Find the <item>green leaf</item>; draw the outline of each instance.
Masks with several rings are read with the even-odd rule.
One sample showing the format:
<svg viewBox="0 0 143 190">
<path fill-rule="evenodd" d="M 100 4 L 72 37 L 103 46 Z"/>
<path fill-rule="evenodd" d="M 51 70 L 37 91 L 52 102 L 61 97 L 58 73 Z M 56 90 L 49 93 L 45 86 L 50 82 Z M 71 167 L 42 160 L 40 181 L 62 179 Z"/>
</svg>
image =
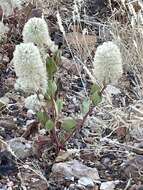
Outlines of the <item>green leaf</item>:
<svg viewBox="0 0 143 190">
<path fill-rule="evenodd" d="M 38 119 L 41 124 L 45 126 L 46 122 L 48 119 L 47 114 L 44 112 L 39 112 L 37 113 L 36 114 Z"/>
<path fill-rule="evenodd" d="M 82 103 L 82 105 L 81 110 L 82 114 L 86 114 L 89 110 L 91 102 L 92 101 L 88 98 L 86 98 Z"/>
<path fill-rule="evenodd" d="M 54 61 L 53 57 L 48 57 L 46 61 L 46 67 L 49 79 L 52 79 L 54 75 L 57 71 L 57 66 L 55 60 Z"/>
<path fill-rule="evenodd" d="M 55 82 L 56 81 L 50 80 L 48 81 L 48 85 L 47 94 L 51 97 L 53 97 L 54 96 L 56 91 L 57 91 L 57 86 Z"/>
<path fill-rule="evenodd" d="M 49 131 L 50 131 L 54 128 L 54 124 L 52 120 L 48 120 L 45 125 L 45 128 Z"/>
<path fill-rule="evenodd" d="M 97 92 L 94 92 L 91 96 L 91 98 L 93 105 L 97 106 L 102 100 L 102 96 Z"/>
<path fill-rule="evenodd" d="M 102 100 L 102 96 L 100 92 L 101 90 L 99 86 L 95 84 L 93 84 L 91 88 L 90 96 L 92 101 L 93 105 L 97 106 Z"/>
<path fill-rule="evenodd" d="M 92 94 L 96 92 L 99 92 L 100 94 L 101 89 L 100 88 L 97 84 L 93 84 L 91 88 L 91 92 L 90 93 Z"/>
<path fill-rule="evenodd" d="M 56 103 L 58 111 L 59 114 L 61 111 L 62 111 L 64 102 L 63 101 L 62 99 L 57 99 Z"/>
<path fill-rule="evenodd" d="M 65 118 L 61 126 L 65 131 L 69 132 L 75 128 L 76 126 L 76 121 L 74 119 L 70 118 L 66 118 L 66 120 Z"/>
</svg>

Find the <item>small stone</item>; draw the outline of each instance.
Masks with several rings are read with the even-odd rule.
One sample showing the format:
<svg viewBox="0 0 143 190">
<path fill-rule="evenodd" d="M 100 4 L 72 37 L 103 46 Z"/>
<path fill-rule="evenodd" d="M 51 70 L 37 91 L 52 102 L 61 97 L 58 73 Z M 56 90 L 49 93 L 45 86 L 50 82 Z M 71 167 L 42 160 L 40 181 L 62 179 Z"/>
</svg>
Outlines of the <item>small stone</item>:
<svg viewBox="0 0 143 190">
<path fill-rule="evenodd" d="M 26 158 L 32 154 L 32 146 L 30 141 L 28 141 L 21 137 L 17 138 L 15 138 L 10 140 L 8 143 L 10 147 L 13 152 L 19 159 L 23 159 Z"/>
<path fill-rule="evenodd" d="M 79 185 L 82 185 L 86 187 L 94 187 L 94 183 L 92 179 L 87 177 L 83 177 L 79 179 L 78 182 Z"/>
<path fill-rule="evenodd" d="M 35 113 L 34 114 L 33 110 L 28 110 L 27 112 L 27 116 L 28 118 L 32 118 Z"/>
<path fill-rule="evenodd" d="M 107 182 L 103 182 L 100 187 L 100 190 L 114 190 L 115 188 L 115 182 L 113 181 L 109 181 Z"/>
<path fill-rule="evenodd" d="M 83 177 L 87 178 L 91 178 L 91 180 L 96 181 L 100 179 L 98 172 L 96 168 L 92 168 L 85 165 L 81 162 L 80 162 L 77 160 L 72 160 L 74 161 L 63 162 L 57 163 L 53 165 L 52 169 L 53 175 L 58 177 L 60 173 L 61 178 L 66 177 L 74 177 L 78 179 L 82 178 Z"/>
<path fill-rule="evenodd" d="M 65 180 L 68 181 L 74 182 L 74 177 L 65 177 Z"/>
<path fill-rule="evenodd" d="M 111 85 L 107 85 L 106 90 L 106 91 L 110 96 L 113 95 L 117 95 L 121 93 L 121 91 L 117 88 Z"/>
</svg>

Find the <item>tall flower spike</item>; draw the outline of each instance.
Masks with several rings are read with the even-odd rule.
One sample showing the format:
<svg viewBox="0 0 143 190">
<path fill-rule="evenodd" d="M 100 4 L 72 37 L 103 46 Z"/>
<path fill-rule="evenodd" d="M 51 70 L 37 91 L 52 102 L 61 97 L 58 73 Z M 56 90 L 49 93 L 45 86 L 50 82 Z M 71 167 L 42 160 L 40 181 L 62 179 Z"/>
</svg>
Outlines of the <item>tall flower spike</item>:
<svg viewBox="0 0 143 190">
<path fill-rule="evenodd" d="M 47 45 L 52 52 L 53 50 L 53 52 L 57 50 L 57 47 L 51 39 L 49 34 L 48 27 L 46 21 L 42 18 L 32 17 L 34 18 L 29 19 L 27 23 L 25 25 L 23 31 L 23 41 L 27 43 L 28 42 L 32 42 L 40 47 L 44 45 Z"/>
<path fill-rule="evenodd" d="M 47 77 L 46 68 L 41 59 L 41 57 L 38 48 L 32 43 L 21 43 L 21 44 L 16 46 L 16 48 L 14 52 L 14 56 L 13 61 L 16 74 L 18 78 L 16 82 L 16 83 L 15 87 L 29 93 L 40 91 L 41 92 L 44 94 L 46 92 L 47 86 Z"/>
<path fill-rule="evenodd" d="M 120 77 L 121 77 L 123 72 L 122 63 L 122 59 L 120 51 L 117 45 L 114 43 L 110 41 L 106 42 L 105 42 L 97 48 L 95 55 L 93 64 L 94 68 L 94 72 L 93 73 L 95 77 L 99 82 L 100 84 L 104 84 L 106 85 L 110 83 L 116 83 Z"/>
</svg>

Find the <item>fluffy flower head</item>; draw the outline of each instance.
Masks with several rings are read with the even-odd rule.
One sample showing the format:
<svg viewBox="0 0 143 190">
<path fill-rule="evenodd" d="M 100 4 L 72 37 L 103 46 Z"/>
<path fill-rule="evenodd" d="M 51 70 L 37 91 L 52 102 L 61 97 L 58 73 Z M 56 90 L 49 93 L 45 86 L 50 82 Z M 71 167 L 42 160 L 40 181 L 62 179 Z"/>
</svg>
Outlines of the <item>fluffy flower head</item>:
<svg viewBox="0 0 143 190">
<path fill-rule="evenodd" d="M 123 72 L 122 63 L 122 59 L 120 51 L 117 45 L 114 43 L 110 41 L 106 42 L 105 42 L 97 48 L 95 55 L 93 64 L 94 68 L 94 72 L 93 73 L 96 79 L 102 84 L 116 83 L 120 77 L 121 77 Z"/>
<path fill-rule="evenodd" d="M 46 45 L 51 49 L 52 52 L 55 49 L 53 48 L 57 48 L 54 43 L 51 39 L 49 34 L 48 27 L 46 21 L 42 18 L 32 17 L 34 18 L 29 19 L 27 23 L 25 25 L 23 31 L 23 41 L 27 43 L 28 42 L 32 42 L 37 45 L 41 47 L 41 46 Z"/>
<path fill-rule="evenodd" d="M 33 112 L 39 111 L 42 105 L 42 100 L 43 102 L 44 98 L 42 95 L 39 96 L 40 100 L 38 98 L 36 94 L 29 96 L 25 99 L 25 107 L 30 110 L 35 111 Z"/>
<path fill-rule="evenodd" d="M 17 8 L 21 8 L 21 4 L 25 1 L 23 0 L 0 0 L 0 5 L 3 11 L 5 16 L 8 16 L 12 14 L 13 13 L 13 9 Z"/>
<path fill-rule="evenodd" d="M 47 88 L 47 77 L 46 68 L 41 59 L 41 57 L 38 48 L 32 43 L 21 43 L 21 44 L 16 46 L 16 48 L 14 52 L 14 56 L 13 61 L 16 74 L 18 78 L 16 83 L 15 87 L 20 89 L 24 91 L 29 93 L 37 91 L 42 91 L 40 92 L 45 93 Z"/>
</svg>

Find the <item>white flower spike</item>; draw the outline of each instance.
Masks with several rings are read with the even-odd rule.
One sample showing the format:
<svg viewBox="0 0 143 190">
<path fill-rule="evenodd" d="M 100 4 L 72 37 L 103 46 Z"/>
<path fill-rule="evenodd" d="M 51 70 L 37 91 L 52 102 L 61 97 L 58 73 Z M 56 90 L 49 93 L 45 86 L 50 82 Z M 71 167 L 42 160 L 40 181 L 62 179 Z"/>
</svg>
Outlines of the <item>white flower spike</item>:
<svg viewBox="0 0 143 190">
<path fill-rule="evenodd" d="M 120 51 L 118 47 L 114 42 L 110 41 L 106 42 L 105 42 L 97 48 L 95 55 L 93 64 L 94 68 L 94 72 L 93 73 L 95 77 L 100 84 L 102 84 L 106 85 L 110 83 L 114 84 L 115 83 L 117 82 L 120 77 L 121 77 L 123 72 L 122 63 L 122 57 Z"/>
<path fill-rule="evenodd" d="M 43 93 L 43 95 L 46 91 L 47 87 L 47 76 L 45 64 L 43 64 L 38 48 L 32 43 L 21 43 L 21 44 L 16 46 L 16 48 L 14 52 L 14 56 L 13 61 L 16 74 L 18 78 L 16 82 L 15 88 L 20 89 L 28 93 L 36 92 L 38 91 Z"/>
<path fill-rule="evenodd" d="M 51 39 L 49 34 L 48 27 L 46 21 L 42 18 L 33 17 L 32 19 L 31 17 L 25 25 L 23 31 L 23 41 L 27 43 L 28 42 L 32 42 L 38 46 L 41 47 L 44 45 L 47 45 L 52 52 L 57 51 L 57 47 Z"/>
</svg>

